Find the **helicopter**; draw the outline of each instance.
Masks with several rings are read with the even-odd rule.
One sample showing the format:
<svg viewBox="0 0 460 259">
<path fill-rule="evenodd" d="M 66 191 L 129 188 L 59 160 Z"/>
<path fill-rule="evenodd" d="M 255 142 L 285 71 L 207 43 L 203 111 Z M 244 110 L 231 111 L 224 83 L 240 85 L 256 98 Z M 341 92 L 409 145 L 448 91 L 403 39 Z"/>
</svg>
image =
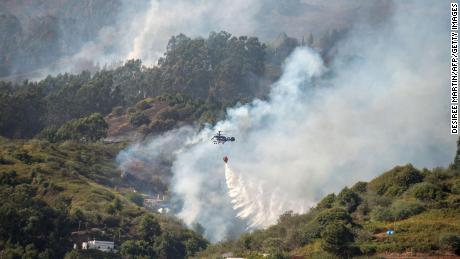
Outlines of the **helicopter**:
<svg viewBox="0 0 460 259">
<path fill-rule="evenodd" d="M 222 136 L 222 131 L 218 131 L 217 135 L 214 136 L 210 139 L 213 140 L 214 145 L 215 144 L 223 144 L 228 141 L 234 142 L 235 140 L 235 138 L 233 137 L 227 137 L 223 135 Z"/>
</svg>

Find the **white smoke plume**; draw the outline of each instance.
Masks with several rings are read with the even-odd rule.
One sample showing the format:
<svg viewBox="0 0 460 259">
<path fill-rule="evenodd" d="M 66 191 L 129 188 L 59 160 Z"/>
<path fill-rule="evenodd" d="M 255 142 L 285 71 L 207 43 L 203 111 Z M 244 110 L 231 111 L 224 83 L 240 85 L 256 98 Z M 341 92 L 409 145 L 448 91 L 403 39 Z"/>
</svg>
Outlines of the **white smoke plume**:
<svg viewBox="0 0 460 259">
<path fill-rule="evenodd" d="M 416 1 L 399 3 L 391 19 L 378 27 L 358 26 L 337 48 L 333 63 L 326 68 L 315 50 L 304 48 L 297 49 L 286 62 L 282 78 L 274 84 L 268 101 L 256 100 L 248 104 L 229 109 L 225 120 L 197 132 L 188 132 L 186 142 L 177 144 L 173 166 L 172 192 L 184 202 L 178 216 L 188 224 L 198 222 L 205 227 L 207 237 L 214 241 L 222 240 L 250 227 L 262 227 L 275 222 L 277 216 L 287 210 L 301 212 L 318 201 L 327 193 L 334 192 L 359 180 L 368 180 L 396 165 L 411 163 L 418 167 L 446 166 L 452 160 L 455 147 L 455 137 L 449 134 L 449 53 L 447 48 L 449 40 L 449 2 L 433 2 Z M 218 129 L 236 138 L 236 142 L 213 146 L 210 138 Z M 228 154 L 232 170 L 224 170 L 221 157 Z M 150 140 L 146 145 L 156 145 L 161 137 Z"/>
<path fill-rule="evenodd" d="M 119 38 L 123 39 L 119 45 L 117 53 L 128 59 L 141 58 L 145 64 L 152 65 L 165 53 L 167 42 L 171 36 L 183 33 L 191 37 L 207 37 L 210 32 L 224 30 L 236 35 L 255 35 L 264 40 L 273 40 L 280 32 L 286 32 L 290 35 L 300 39 L 313 33 L 319 38 L 330 30 L 346 28 L 358 20 L 373 21 L 387 16 L 387 10 L 391 5 L 389 1 L 372 1 L 368 3 L 363 3 L 359 1 L 351 1 L 346 3 L 336 0 L 332 0 L 327 3 L 310 0 L 279 1 L 275 0 L 224 0 L 220 1 L 200 0 L 187 1 L 181 0 L 162 1 L 158 0 L 150 0 L 133 7 L 132 1 L 123 1 L 123 11 L 120 15 Z M 341 19 L 324 19 L 327 14 L 336 16 Z M 108 59 L 105 53 L 104 60 Z"/>
<path fill-rule="evenodd" d="M 152 63 L 162 56 L 169 38 L 180 33 L 184 33 L 192 37 L 205 36 L 211 31 L 216 30 L 231 29 L 233 33 L 243 34 L 254 33 L 255 25 L 255 18 L 261 2 L 257 1 L 235 0 L 213 1 L 164 1 L 152 0 L 142 23 L 141 29 L 132 41 L 131 50 L 128 54 L 128 58 L 140 58 L 148 63 Z"/>
<path fill-rule="evenodd" d="M 105 67 L 111 68 L 119 65 L 128 59 L 142 59 L 143 64 L 150 66 L 155 65 L 158 59 L 166 50 L 167 43 L 171 36 L 183 33 L 190 37 L 207 37 L 212 30 L 218 32 L 224 30 L 238 36 L 243 35 L 259 37 L 263 41 L 271 41 L 279 34 L 283 32 L 300 40 L 312 33 L 317 41 L 332 30 L 347 28 L 357 22 L 374 22 L 385 18 L 391 6 L 391 1 L 373 1 L 365 2 L 354 0 L 345 2 L 340 0 L 321 1 L 315 0 L 292 0 L 288 1 L 270 0 L 223 0 L 219 1 L 205 0 L 142 0 L 138 1 L 120 0 L 120 7 L 115 12 L 115 23 L 102 27 L 96 37 L 89 40 L 81 38 L 81 49 L 73 50 L 72 54 L 61 57 L 47 66 L 24 75 L 35 80 L 46 77 L 49 73 L 53 75 L 66 72 L 76 73 L 83 70 L 96 71 Z M 37 3 L 32 9 L 37 10 L 44 8 L 41 4 Z M 31 8 L 25 3 L 21 10 Z M 96 12 L 107 12 L 107 10 L 90 10 Z M 24 12 L 19 12 L 22 16 L 27 17 Z M 60 10 L 64 12 L 69 10 Z"/>
</svg>

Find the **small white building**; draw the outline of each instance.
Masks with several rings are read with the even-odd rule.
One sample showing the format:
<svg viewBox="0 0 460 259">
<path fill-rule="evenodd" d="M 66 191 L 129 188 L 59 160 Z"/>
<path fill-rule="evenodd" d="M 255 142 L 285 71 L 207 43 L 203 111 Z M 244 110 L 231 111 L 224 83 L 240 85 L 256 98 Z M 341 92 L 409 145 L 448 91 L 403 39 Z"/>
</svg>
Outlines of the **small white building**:
<svg viewBox="0 0 460 259">
<path fill-rule="evenodd" d="M 82 249 L 86 250 L 89 249 L 94 249 L 99 250 L 105 252 L 113 252 L 115 251 L 114 246 L 114 242 L 110 241 L 106 241 L 90 240 L 92 241 L 84 242 L 82 244 Z"/>
<path fill-rule="evenodd" d="M 232 252 L 228 252 L 223 254 L 220 256 L 226 259 L 244 259 L 246 258 L 234 257 L 233 258 L 233 254 Z"/>
<path fill-rule="evenodd" d="M 156 197 L 148 197 L 144 198 L 144 202 L 143 203 L 144 207 L 149 208 L 154 208 L 159 205 L 163 203 L 165 201 L 165 197 L 163 194 L 161 197 L 158 193 Z"/>
</svg>

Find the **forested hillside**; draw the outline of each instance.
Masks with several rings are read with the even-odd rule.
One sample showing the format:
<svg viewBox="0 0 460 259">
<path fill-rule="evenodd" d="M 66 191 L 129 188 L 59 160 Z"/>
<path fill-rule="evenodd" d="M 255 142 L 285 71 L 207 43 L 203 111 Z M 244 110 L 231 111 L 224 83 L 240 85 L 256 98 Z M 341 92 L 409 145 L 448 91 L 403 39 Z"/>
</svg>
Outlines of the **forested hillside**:
<svg viewBox="0 0 460 259">
<path fill-rule="evenodd" d="M 332 193 L 326 196 L 306 214 L 295 214 L 290 211 L 279 217 L 277 224 L 265 229 L 242 235 L 238 240 L 223 242 L 209 246 L 199 257 L 215 258 L 225 254 L 237 257 L 258 258 L 288 258 L 347 258 L 361 256 L 400 258 L 406 258 L 414 256 L 423 257 L 451 256 L 460 255 L 460 140 L 454 161 L 448 168 L 418 169 L 411 165 L 397 166 L 368 182 L 358 182 L 352 186 L 343 188 L 338 194 Z"/>
<path fill-rule="evenodd" d="M 100 113 L 103 117 L 110 113 L 112 109 L 119 106 L 125 109 L 145 98 L 178 93 L 197 102 L 204 102 L 213 107 L 211 111 L 222 110 L 235 103 L 248 101 L 255 97 L 263 97 L 269 92 L 269 83 L 278 77 L 281 62 L 275 60 L 282 60 L 299 43 L 291 44 L 287 38 L 274 49 L 268 48 L 255 37 L 236 37 L 225 32 L 211 33 L 208 39 L 192 39 L 182 34 L 171 38 L 164 57 L 159 60 L 158 65 L 150 68 L 143 66 L 140 60 L 129 60 L 121 67 L 111 70 L 103 70 L 94 74 L 83 72 L 79 74 L 65 74 L 54 77 L 50 76 L 38 82 L 25 81 L 19 85 L 4 81 L 0 81 L 0 135 L 12 138 L 32 138 L 46 128 L 59 127 L 67 121 L 88 116 L 93 113 Z M 206 117 L 201 120 L 210 122 Z M 282 49 L 284 54 L 279 54 Z"/>
<path fill-rule="evenodd" d="M 130 188 L 130 183 L 123 179 L 114 162 L 114 157 L 124 144 L 82 143 L 70 141 L 55 144 L 40 140 L 14 141 L 2 138 L 0 142 L 0 197 L 1 201 L 0 214 L 1 255 L 7 258 L 18 258 L 23 255 L 29 258 L 50 258 L 61 257 L 68 253 L 66 258 L 76 258 L 78 254 L 92 258 L 102 258 L 106 255 L 95 252 L 69 252 L 73 244 L 92 238 L 115 240 L 123 255 L 139 255 L 164 258 L 178 258 L 192 255 L 206 247 L 207 243 L 200 235 L 186 229 L 180 222 L 169 216 L 152 214 L 139 206 L 139 201 Z M 423 255 L 459 254 L 460 250 L 460 174 L 457 154 L 454 162 L 449 168 L 417 169 L 411 165 L 397 166 L 369 182 L 359 182 L 335 194 L 326 195 L 309 213 L 298 215 L 287 212 L 279 218 L 278 223 L 265 230 L 259 230 L 243 235 L 240 239 L 216 244 L 201 252 L 199 257 L 214 258 L 230 252 L 234 255 L 258 258 L 267 253 L 272 258 L 288 258 L 293 255 L 320 258 L 335 256 L 342 257 L 362 255 L 414 254 Z M 392 236 L 385 233 L 390 229 L 395 231 Z M 146 228 L 154 228 L 154 232 L 147 232 Z"/>
<path fill-rule="evenodd" d="M 81 247 L 81 242 L 92 238 L 115 241 L 117 248 L 122 255 L 141 255 L 162 258 L 181 258 L 191 256 L 206 246 L 207 242 L 201 235 L 189 230 L 180 222 L 172 216 L 150 212 L 142 207 L 142 196 L 133 192 L 130 183 L 122 178 L 114 159 L 122 145 L 96 143 L 80 144 L 73 142 L 64 142 L 60 144 L 52 144 L 46 141 L 13 141 L 2 138 L 0 144 L 0 258 L 71 258 L 115 258 L 121 255 L 92 252 L 71 251 L 74 243 Z"/>
<path fill-rule="evenodd" d="M 144 67 L 140 60 L 129 60 L 121 67 L 92 74 L 88 72 L 50 76 L 38 82 L 28 81 L 18 84 L 5 81 L 0 81 L 0 141 L 0 258 L 110 258 L 122 256 L 164 258 L 176 258 L 191 257 L 209 244 L 202 236 L 202 228 L 197 225 L 196 232 L 188 229 L 172 215 L 154 213 L 144 207 L 143 198 L 134 188 L 145 193 L 168 193 L 168 181 L 158 180 L 158 175 L 143 179 L 130 175 L 126 176 L 118 167 L 115 157 L 130 139 L 122 137 L 137 132 L 143 136 L 160 133 L 184 125 L 201 125 L 215 122 L 222 117 L 226 108 L 238 102 L 246 102 L 256 97 L 264 98 L 269 90 L 269 84 L 279 76 L 282 61 L 299 43 L 284 35 L 274 48 L 268 47 L 253 37 L 235 37 L 225 32 L 211 33 L 208 39 L 192 39 L 182 34 L 171 38 L 165 54 L 154 67 Z M 78 244 L 91 238 L 115 241 L 119 253 L 109 255 L 95 251 L 71 251 L 74 244 Z M 171 176 L 166 171 L 166 180 Z"/>
</svg>

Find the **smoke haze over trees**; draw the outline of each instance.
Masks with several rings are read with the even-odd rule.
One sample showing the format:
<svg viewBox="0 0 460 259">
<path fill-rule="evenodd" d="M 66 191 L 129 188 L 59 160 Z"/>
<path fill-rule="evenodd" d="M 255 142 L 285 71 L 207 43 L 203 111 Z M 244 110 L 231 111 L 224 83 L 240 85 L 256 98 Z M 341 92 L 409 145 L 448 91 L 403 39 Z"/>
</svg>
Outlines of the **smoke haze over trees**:
<svg viewBox="0 0 460 259">
<path fill-rule="evenodd" d="M 17 80 L 28 78 L 42 78 L 51 73 L 68 72 L 95 71 L 106 65 L 116 65 L 128 59 L 139 58 L 147 65 L 155 64 L 165 51 L 165 47 L 170 36 L 182 33 L 192 37 L 206 37 L 210 31 L 228 31 L 237 35 L 256 35 L 264 41 L 270 41 L 280 33 L 284 32 L 301 40 L 312 34 L 317 44 L 331 44 L 330 37 L 334 30 L 344 30 L 358 22 L 367 21 L 377 24 L 391 12 L 391 2 L 387 1 L 351 1 L 345 2 L 336 0 L 326 3 L 316 0 L 264 1 L 260 0 L 250 1 L 204 1 L 200 0 L 190 1 L 177 0 L 171 1 L 147 0 L 135 1 L 121 0 L 71 1 L 67 0 L 27 1 L 6 0 L 0 3 L 0 50 L 0 77 L 8 77 Z"/>
</svg>

